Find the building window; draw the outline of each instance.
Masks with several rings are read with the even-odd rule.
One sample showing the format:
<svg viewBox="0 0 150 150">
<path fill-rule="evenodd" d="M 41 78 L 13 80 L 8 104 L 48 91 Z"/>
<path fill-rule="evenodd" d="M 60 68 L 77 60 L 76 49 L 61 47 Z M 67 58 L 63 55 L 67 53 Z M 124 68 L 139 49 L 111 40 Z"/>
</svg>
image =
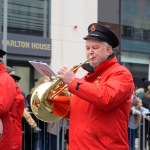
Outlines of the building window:
<svg viewBox="0 0 150 150">
<path fill-rule="evenodd" d="M 25 1 L 19 0 L 9 0 L 8 3 L 8 19 L 7 23 L 8 29 L 8 33 L 22 34 L 27 35 L 44 37 L 48 37 L 49 27 L 48 29 L 49 25 L 48 19 L 50 14 L 48 13 L 49 11 L 49 1 L 51 0 L 23 0 Z M 3 21 L 3 4 L 4 0 L 2 0 L 2 23 Z M 2 24 L 3 26 L 3 23 Z"/>
</svg>

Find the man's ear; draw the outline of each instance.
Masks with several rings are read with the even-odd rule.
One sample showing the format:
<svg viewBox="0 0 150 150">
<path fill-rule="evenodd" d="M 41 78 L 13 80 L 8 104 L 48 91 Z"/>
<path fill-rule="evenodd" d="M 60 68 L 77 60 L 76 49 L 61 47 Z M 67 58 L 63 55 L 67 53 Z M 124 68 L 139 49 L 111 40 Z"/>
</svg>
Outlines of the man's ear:
<svg viewBox="0 0 150 150">
<path fill-rule="evenodd" d="M 108 45 L 107 48 L 107 55 L 109 56 L 113 53 L 112 46 Z"/>
</svg>

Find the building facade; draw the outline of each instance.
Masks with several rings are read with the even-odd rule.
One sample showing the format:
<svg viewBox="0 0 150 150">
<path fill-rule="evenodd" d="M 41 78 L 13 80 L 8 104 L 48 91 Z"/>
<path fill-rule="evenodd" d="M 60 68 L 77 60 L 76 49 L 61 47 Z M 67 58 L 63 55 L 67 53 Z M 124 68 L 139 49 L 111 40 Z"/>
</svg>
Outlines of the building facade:
<svg viewBox="0 0 150 150">
<path fill-rule="evenodd" d="M 4 50 L 7 51 L 6 60 L 7 65 L 13 67 L 15 70 L 16 74 L 20 76 L 21 78 L 20 82 L 21 86 L 26 94 L 28 94 L 30 90 L 33 86 L 35 81 L 37 80 L 34 80 L 40 77 L 40 75 L 34 69 L 28 61 L 36 60 L 37 61 L 41 61 L 50 64 L 51 50 L 50 27 L 50 12 L 49 14 L 50 8 L 50 1 L 32 0 L 21 1 L 19 0 L 8 0 L 7 7 L 7 14 L 5 13 L 4 8 L 6 9 L 5 0 L 0 0 L 0 10 L 1 14 L 0 19 L 0 27 L 1 25 L 0 32 L 0 46 L 3 50 L 3 48 L 5 44 L 7 45 L 7 49 Z M 3 36 L 5 26 L 7 26 L 7 38 L 5 41 Z M 5 22 L 6 17 L 7 19 L 7 25 Z"/>
<path fill-rule="evenodd" d="M 144 1 L 136 0 L 114 0 L 110 6 L 110 0 L 99 0 L 98 3 L 98 21 L 103 24 L 109 27 L 116 33 L 119 38 L 120 42 L 120 46 L 115 50 L 118 57 L 120 63 L 127 67 L 131 72 L 134 78 L 134 80 L 136 87 L 141 87 L 142 85 L 143 80 L 148 79 L 149 79 L 149 67 L 150 45 L 150 22 L 148 21 L 150 18 L 150 1 L 148 0 L 142 0 Z"/>
<path fill-rule="evenodd" d="M 98 22 L 105 25 L 115 32 L 119 38 L 120 44 L 114 51 L 120 63 L 127 67 L 133 75 L 135 84 L 138 87 L 142 86 L 142 80 L 149 79 L 149 67 L 150 45 L 150 0 L 112 0 L 114 1 L 106 0 L 75 0 L 77 1 L 69 0 L 28 0 L 24 1 L 16 0 L 8 0 L 7 17 L 4 12 L 4 0 L 0 0 L 0 10 L 1 14 L 0 21 L 0 47 L 7 45 L 7 53 L 6 59 L 7 65 L 13 67 L 18 75 L 22 77 L 21 86 L 26 93 L 33 87 L 34 83 L 41 75 L 30 65 L 28 61 L 31 60 L 41 61 L 47 63 L 54 72 L 57 73 L 57 71 L 62 65 L 66 65 L 72 67 L 86 61 L 85 50 L 85 42 L 82 38 L 87 35 L 87 30 L 89 23 Z M 7 19 L 7 41 L 4 41 L 3 36 L 5 24 L 5 16 Z M 80 68 L 76 76 L 82 76 L 85 72 Z"/>
</svg>

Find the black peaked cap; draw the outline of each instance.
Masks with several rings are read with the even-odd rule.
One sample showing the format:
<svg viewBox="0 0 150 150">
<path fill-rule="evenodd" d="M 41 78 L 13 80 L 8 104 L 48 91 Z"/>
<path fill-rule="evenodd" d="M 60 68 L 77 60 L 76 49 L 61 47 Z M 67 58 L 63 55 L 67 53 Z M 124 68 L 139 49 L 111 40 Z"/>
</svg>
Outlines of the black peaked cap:
<svg viewBox="0 0 150 150">
<path fill-rule="evenodd" d="M 119 41 L 117 37 L 111 30 L 104 26 L 98 23 L 91 23 L 93 24 L 89 25 L 88 30 L 88 35 L 82 39 L 88 40 L 86 39 L 93 39 L 100 40 L 106 42 L 112 46 L 114 48 L 118 46 L 119 45 Z"/>
<path fill-rule="evenodd" d="M 0 49 L 0 58 L 4 58 L 2 57 L 7 54 L 6 53 L 4 50 Z"/>
<path fill-rule="evenodd" d="M 11 75 L 11 76 L 15 81 L 16 82 L 17 82 L 22 78 L 16 75 Z"/>
</svg>

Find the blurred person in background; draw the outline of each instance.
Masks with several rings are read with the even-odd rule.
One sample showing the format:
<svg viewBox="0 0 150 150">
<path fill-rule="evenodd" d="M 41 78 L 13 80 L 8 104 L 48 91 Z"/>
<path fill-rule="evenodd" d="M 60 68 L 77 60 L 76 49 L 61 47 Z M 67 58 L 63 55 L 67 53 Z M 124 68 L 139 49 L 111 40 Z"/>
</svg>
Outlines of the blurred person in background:
<svg viewBox="0 0 150 150">
<path fill-rule="evenodd" d="M 145 147 L 147 147 L 147 144 L 149 149 L 150 150 L 150 120 L 149 119 L 145 119 Z M 150 111 L 150 90 L 148 90 L 145 94 L 143 100 L 142 99 L 143 107 L 144 107 L 148 109 Z M 150 116 L 150 112 L 149 114 L 147 114 L 147 118 L 148 117 Z M 143 132 L 140 134 L 143 135 Z"/>
<path fill-rule="evenodd" d="M 26 128 L 31 131 L 31 129 L 34 133 L 38 133 L 42 131 L 41 130 L 38 126 L 37 128 L 37 123 L 35 121 L 32 117 L 29 111 L 29 107 L 28 102 L 24 96 L 24 94 L 19 84 L 20 77 L 15 75 L 15 71 L 12 67 L 8 66 L 6 67 L 7 71 L 11 77 L 13 77 L 17 85 L 17 89 L 18 93 L 17 97 L 16 97 L 18 105 L 17 112 L 17 118 L 15 118 L 16 122 L 16 127 L 15 125 L 16 130 L 14 130 L 16 134 L 15 133 L 14 140 L 14 145 L 13 147 L 14 149 L 23 145 L 25 140 L 26 146 L 25 145 L 26 150 L 32 149 L 31 148 L 32 146 L 31 141 L 32 143 L 31 136 L 31 132 L 29 132 L 29 135 L 27 131 L 25 134 L 25 138 L 23 142 L 22 141 L 22 131 L 25 127 Z M 23 123 L 22 117 L 24 118 L 26 123 L 24 128 L 24 121 Z M 23 109 L 23 116 L 21 117 L 22 107 Z M 22 104 L 22 100 L 24 101 Z M 18 130 L 18 132 L 15 131 Z M 26 104 L 28 105 L 25 105 Z"/>
<path fill-rule="evenodd" d="M 38 126 L 37 128 L 37 124 L 28 111 L 29 109 L 28 110 L 29 105 L 27 100 L 25 98 L 25 93 L 21 90 L 22 95 L 24 96 L 24 100 L 26 105 L 24 105 L 25 107 L 23 112 L 23 116 L 27 122 L 30 127 L 32 128 L 34 133 L 42 132 L 41 131 L 41 130 Z M 6 68 L 8 73 L 13 77 L 15 77 L 15 70 L 12 68 L 8 66 Z M 18 81 L 21 79 L 18 75 L 18 79 L 20 79 Z"/>
<path fill-rule="evenodd" d="M 149 110 L 142 106 L 142 100 L 140 98 L 136 97 L 135 96 L 131 102 L 131 111 L 128 127 L 128 138 L 129 146 L 129 150 L 135 150 L 135 141 L 137 133 L 137 130 L 141 121 L 142 117 L 142 115 L 147 115 L 145 114 L 149 113 Z"/>
<path fill-rule="evenodd" d="M 65 137 L 62 138 L 62 129 L 64 126 L 64 133 L 66 134 L 68 126 L 69 126 L 69 120 L 65 118 L 61 118 L 63 119 L 58 120 L 60 121 L 48 123 L 47 127 L 47 131 L 49 134 L 49 146 L 50 150 L 56 150 L 58 149 L 57 145 L 57 141 L 59 141 L 58 147 L 59 145 L 59 150 L 62 150 L 62 142 L 64 141 L 62 141 Z M 59 140 L 58 138 L 59 136 Z"/>
<path fill-rule="evenodd" d="M 3 61 L 3 57 L 6 53 L 6 52 L 0 49 L 0 127 L 1 131 L 0 136 L 0 149 L 3 150 L 11 150 L 12 148 L 13 140 L 13 136 L 14 122 L 16 115 L 16 102 L 17 88 L 16 84 L 11 76 L 7 73 L 6 68 L 6 67 Z"/>
<path fill-rule="evenodd" d="M 17 97 L 16 95 L 17 104 L 16 115 L 14 123 L 13 134 L 13 141 L 12 150 L 22 150 L 22 139 L 23 141 L 22 134 L 22 121 L 23 113 L 25 105 L 24 95 L 23 97 L 22 92 L 22 91 L 19 84 L 19 80 L 21 79 L 19 76 L 15 75 L 11 75 L 11 76 L 14 80 L 16 82 L 17 88 Z"/>
<path fill-rule="evenodd" d="M 136 96 L 140 98 L 143 102 L 143 107 L 144 107 L 150 110 L 150 106 L 149 103 L 150 105 L 149 99 L 150 85 L 150 81 L 146 79 L 144 79 L 143 81 L 142 79 L 143 85 L 144 86 L 137 89 L 136 90 Z M 140 140 L 140 146 L 141 150 L 143 150 L 143 138 L 147 139 L 146 141 L 145 139 L 145 148 L 147 145 L 147 140 L 148 140 L 148 144 L 150 148 L 150 138 L 149 134 L 150 136 L 149 122 L 146 118 L 145 121 L 145 128 L 143 125 L 143 118 L 142 118 L 140 126 L 140 138 L 139 136 Z M 144 136 L 146 137 L 143 137 L 143 129 L 145 129 L 145 134 Z"/>
<path fill-rule="evenodd" d="M 35 150 L 39 149 L 40 150 L 47 150 L 48 148 L 48 138 L 47 127 L 47 123 L 44 122 L 38 119 L 34 116 L 34 120 L 37 120 L 35 121 L 39 124 L 38 125 L 42 131 L 39 133 L 33 136 L 32 138 L 33 144 L 32 142 L 33 146 L 33 149 Z M 30 104 L 30 100 L 32 95 L 36 88 L 38 88 L 41 84 L 49 82 L 49 78 L 46 76 L 39 78 L 35 84 L 35 85 L 31 90 L 29 94 L 27 95 L 26 99 L 27 99 L 29 104 Z M 30 105 L 29 109 L 32 113 L 31 107 Z"/>
<path fill-rule="evenodd" d="M 142 79 L 143 87 L 140 87 L 135 90 L 136 94 L 137 98 L 138 96 L 142 101 L 144 97 L 146 92 L 149 91 L 150 91 L 150 81 L 145 79 L 143 81 Z"/>
</svg>

